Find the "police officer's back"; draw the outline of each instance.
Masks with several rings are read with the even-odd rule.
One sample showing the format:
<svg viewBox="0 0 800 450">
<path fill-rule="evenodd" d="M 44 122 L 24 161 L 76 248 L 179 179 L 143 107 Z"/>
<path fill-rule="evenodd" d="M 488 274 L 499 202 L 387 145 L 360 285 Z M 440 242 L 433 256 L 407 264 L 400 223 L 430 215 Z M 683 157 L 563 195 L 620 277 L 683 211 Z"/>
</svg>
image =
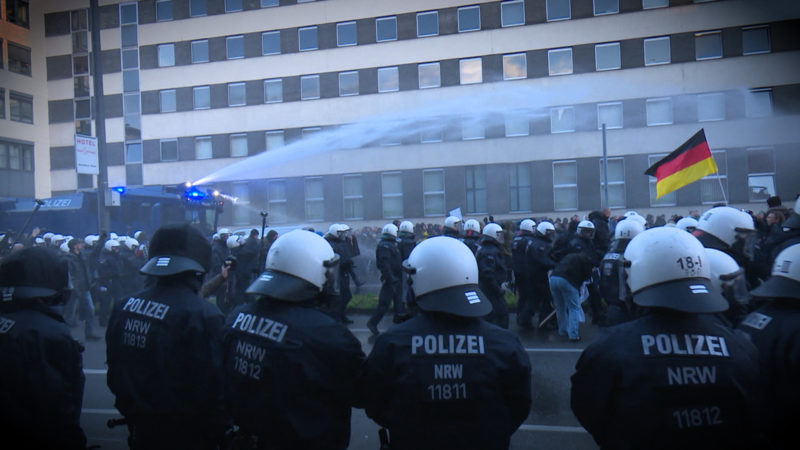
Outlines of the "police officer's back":
<svg viewBox="0 0 800 450">
<path fill-rule="evenodd" d="M 321 296 L 328 295 L 334 280 L 338 257 L 324 239 L 310 231 L 296 230 L 279 237 L 272 246 L 267 259 L 265 272 L 246 290 L 251 294 L 258 294 L 260 298 L 233 311 L 226 320 L 224 339 L 227 402 L 235 422 L 245 434 L 257 437 L 258 448 L 281 449 L 345 449 L 349 443 L 351 410 L 356 398 L 357 372 L 365 359 L 360 344 L 344 325 L 313 307 Z"/>
<path fill-rule="evenodd" d="M 625 282 L 624 261 L 623 254 L 631 239 L 645 230 L 644 225 L 632 219 L 624 219 L 617 223 L 613 240 L 610 245 L 609 252 L 604 255 L 600 265 L 600 292 L 607 305 L 607 325 L 615 325 L 633 319 L 633 305 L 629 290 Z"/>
<path fill-rule="evenodd" d="M 79 422 L 80 418 L 84 384 L 81 353 L 84 348 L 71 337 L 70 331 L 56 306 L 64 303 L 70 295 L 68 288 L 69 278 L 67 264 L 49 249 L 42 247 L 22 249 L 4 258 L 0 267 L 0 354 L 2 361 L 0 372 L 0 434 L 4 448 L 37 449 L 85 449 L 86 439 Z"/>
<path fill-rule="evenodd" d="M 481 234 L 481 230 L 480 223 L 475 219 L 469 219 L 464 222 L 464 236 L 461 241 L 471 250 L 473 254 L 476 254 L 478 249 Z"/>
<path fill-rule="evenodd" d="M 529 359 L 517 338 L 509 332 L 480 319 L 491 310 L 491 305 L 477 286 L 478 269 L 470 251 L 464 244 L 446 237 L 433 237 L 419 243 L 403 266 L 410 272 L 420 314 L 379 335 L 365 366 L 362 395 L 367 415 L 388 430 L 392 449 L 508 449 L 510 436 L 528 415 L 531 400 Z"/>
<path fill-rule="evenodd" d="M 678 448 L 759 448 L 756 438 L 759 427 L 757 350 L 744 336 L 727 327 L 714 314 L 725 310 L 728 304 L 711 285 L 705 251 L 696 239 L 678 228 L 658 227 L 641 233 L 630 242 L 623 256 L 631 263 L 628 281 L 636 304 L 648 309 L 639 319 L 610 328 L 585 349 L 578 362 L 572 380 L 571 407 L 578 419 L 603 449 Z"/>
<path fill-rule="evenodd" d="M 486 319 L 504 328 L 508 328 L 509 320 L 507 306 L 505 299 L 504 283 L 508 280 L 509 273 L 501 247 L 504 237 L 502 227 L 495 223 L 489 223 L 483 228 L 480 246 L 475 256 L 480 276 L 479 283 L 481 289 L 488 298 L 492 305 L 492 311 Z"/>
<path fill-rule="evenodd" d="M 152 257 L 141 269 L 142 273 L 156 277 L 156 282 L 150 287 L 117 303 L 114 308 L 106 333 L 108 370 L 107 384 L 116 397 L 115 406 L 127 418 L 133 441 L 133 449 L 182 448 L 213 448 L 227 427 L 223 402 L 221 334 L 224 318 L 217 307 L 199 297 L 198 292 L 211 263 L 211 246 L 199 231 L 187 224 L 165 226 L 156 231 L 150 243 L 149 253 Z"/>
<path fill-rule="evenodd" d="M 800 244 L 795 244 L 779 253 L 772 268 L 772 277 L 751 293 L 766 303 L 746 317 L 738 328 L 749 334 L 755 345 L 759 350 L 761 373 L 766 392 L 767 435 L 771 441 L 773 448 L 793 448 L 796 438 L 796 419 L 800 414 L 800 322 Z"/>
<path fill-rule="evenodd" d="M 532 268 L 529 259 L 529 250 L 532 245 L 536 223 L 530 219 L 524 219 L 520 224 L 520 228 L 518 234 L 513 238 L 511 246 L 512 256 L 512 267 L 516 289 L 518 294 L 517 309 L 517 321 L 520 326 L 527 328 L 531 327 L 531 319 L 534 313 L 533 302 L 534 293 L 533 290 L 533 277 L 531 271 Z"/>
</svg>

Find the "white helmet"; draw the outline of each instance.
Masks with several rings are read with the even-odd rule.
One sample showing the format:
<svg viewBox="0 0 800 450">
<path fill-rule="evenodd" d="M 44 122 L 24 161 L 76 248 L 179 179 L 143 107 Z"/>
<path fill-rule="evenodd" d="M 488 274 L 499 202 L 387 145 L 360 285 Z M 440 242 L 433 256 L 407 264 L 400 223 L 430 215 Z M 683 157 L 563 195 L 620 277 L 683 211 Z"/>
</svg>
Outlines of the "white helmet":
<svg viewBox="0 0 800 450">
<path fill-rule="evenodd" d="M 632 214 L 630 215 L 626 215 L 626 220 L 633 220 L 638 222 L 644 226 L 646 227 L 647 225 L 647 220 L 643 216 L 636 214 Z"/>
<path fill-rule="evenodd" d="M 140 245 L 138 241 L 132 237 L 128 237 L 125 242 L 125 245 L 132 250 L 134 250 L 138 249 L 139 245 Z"/>
<path fill-rule="evenodd" d="M 387 223 L 389 224 L 384 225 L 381 231 L 382 236 L 383 235 L 389 235 L 396 238 L 397 236 L 398 231 L 398 227 L 392 223 Z"/>
<path fill-rule="evenodd" d="M 800 244 L 794 244 L 781 251 L 777 256 L 772 269 L 771 276 L 767 281 L 751 292 L 752 295 L 758 297 L 789 298 L 800 299 Z"/>
<path fill-rule="evenodd" d="M 338 237 L 338 233 L 340 226 L 340 224 L 336 223 L 332 223 L 329 227 L 327 232 L 326 233 L 327 237 L 328 236 Z"/>
<path fill-rule="evenodd" d="M 482 235 L 495 241 L 502 244 L 504 240 L 504 234 L 503 230 L 501 226 L 495 223 L 489 223 L 482 229 Z"/>
<path fill-rule="evenodd" d="M 350 226 L 346 224 L 342 223 L 338 225 L 340 226 L 339 227 L 338 231 L 343 232 L 345 232 L 351 230 Z"/>
<path fill-rule="evenodd" d="M 58 245 L 65 240 L 65 236 L 64 236 L 60 234 L 54 234 L 51 238 L 51 244 L 54 245 Z"/>
<path fill-rule="evenodd" d="M 114 239 L 110 239 L 106 241 L 104 245 L 104 249 L 107 251 L 112 251 L 114 247 L 119 247 L 120 245 L 118 241 Z"/>
<path fill-rule="evenodd" d="M 731 280 L 744 273 L 744 271 L 731 256 L 717 249 L 706 248 L 706 253 L 710 267 L 710 272 L 711 282 L 715 289 L 722 291 L 722 283 L 726 281 Z"/>
<path fill-rule="evenodd" d="M 577 234 L 584 236 L 584 235 L 583 230 L 590 230 L 590 235 L 588 232 L 585 236 L 590 239 L 593 239 L 595 234 L 595 227 L 593 223 L 588 220 L 583 220 L 578 223 L 577 229 Z"/>
<path fill-rule="evenodd" d="M 121 246 L 126 247 L 127 247 L 126 241 L 130 237 L 122 235 L 124 236 L 119 236 L 119 237 L 115 239 L 118 241 Z"/>
<path fill-rule="evenodd" d="M 93 247 L 99 238 L 98 236 L 93 234 L 90 234 L 85 236 L 84 241 L 87 247 Z"/>
<path fill-rule="evenodd" d="M 624 213 L 624 217 L 629 218 L 627 217 L 636 216 L 640 216 L 639 213 L 633 210 L 631 210 Z"/>
<path fill-rule="evenodd" d="M 468 232 L 473 232 L 477 234 L 481 233 L 480 223 L 475 219 L 468 219 L 464 224 L 464 229 L 465 233 Z"/>
<path fill-rule="evenodd" d="M 70 251 L 69 247 L 67 242 L 63 242 L 59 247 L 60 250 L 66 253 L 69 253 Z"/>
<path fill-rule="evenodd" d="M 278 237 L 271 246 L 267 258 L 264 272 L 247 288 L 246 293 L 251 294 L 264 294 L 276 299 L 292 302 L 298 302 L 310 299 L 322 292 L 325 287 L 335 279 L 334 270 L 339 259 L 327 241 L 315 233 L 304 230 L 294 230 Z"/>
<path fill-rule="evenodd" d="M 118 237 L 117 233 L 111 232 L 109 235 L 109 239 L 117 240 L 119 236 Z"/>
<path fill-rule="evenodd" d="M 228 238 L 226 242 L 226 246 L 230 249 L 234 249 L 240 247 L 243 243 L 240 236 L 235 234 L 231 234 Z"/>
<path fill-rule="evenodd" d="M 50 232 L 48 232 L 43 235 L 43 238 L 48 244 L 51 243 L 54 233 Z"/>
<path fill-rule="evenodd" d="M 638 305 L 648 307 L 660 307 L 692 313 L 714 313 L 728 310 L 728 303 L 712 285 L 710 281 L 710 265 L 705 248 L 694 236 L 676 228 L 656 227 L 640 233 L 630 241 L 624 253 L 628 284 L 633 295 L 633 301 Z"/>
<path fill-rule="evenodd" d="M 133 237 L 138 241 L 144 232 L 141 230 L 139 230 L 134 233 Z"/>
<path fill-rule="evenodd" d="M 521 231 L 526 231 L 532 233 L 534 232 L 534 227 L 535 229 L 536 224 L 533 220 L 529 219 L 526 219 L 522 220 L 519 227 Z"/>
<path fill-rule="evenodd" d="M 399 227 L 399 232 L 409 233 L 413 233 L 414 231 L 414 227 L 411 221 L 402 221 Z"/>
<path fill-rule="evenodd" d="M 221 239 L 223 239 L 227 240 L 227 237 L 223 237 L 223 235 L 227 235 L 230 236 L 231 234 L 230 229 L 226 228 L 219 228 L 217 232 L 219 235 Z"/>
<path fill-rule="evenodd" d="M 646 230 L 645 229 L 644 225 L 639 222 L 635 220 L 625 219 L 617 223 L 615 229 L 614 234 L 614 238 L 618 240 L 621 239 L 633 239 L 637 235 Z"/>
<path fill-rule="evenodd" d="M 38 246 L 45 246 L 46 244 L 45 240 L 42 238 L 37 236 L 34 241 L 35 245 Z M 0 235 L 0 240 L 2 240 L 2 238 L 6 235 Z"/>
<path fill-rule="evenodd" d="M 542 221 L 537 225 L 536 229 L 541 235 L 545 235 L 545 236 L 554 234 L 555 232 L 555 228 L 553 224 L 551 222 L 547 221 Z"/>
<path fill-rule="evenodd" d="M 404 270 L 410 274 L 413 291 L 416 297 L 416 302 L 421 310 L 442 312 L 465 317 L 481 317 L 491 312 L 492 305 L 478 287 L 479 276 L 477 264 L 471 250 L 461 241 L 443 236 L 428 238 L 418 244 L 403 263 Z"/>
<path fill-rule="evenodd" d="M 676 222 L 676 227 L 688 232 L 694 231 L 698 225 L 698 221 L 692 217 L 684 217 Z"/>
<path fill-rule="evenodd" d="M 746 212 L 726 206 L 712 208 L 704 213 L 698 221 L 697 229 L 712 235 L 720 240 L 729 246 L 733 245 L 736 239 L 738 233 L 750 232 L 754 231 L 754 223 L 752 217 Z"/>
<path fill-rule="evenodd" d="M 445 219 L 444 224 L 444 228 L 448 228 L 452 230 L 458 231 L 459 229 L 459 224 L 461 223 L 461 219 L 455 216 L 449 216 Z"/>
<path fill-rule="evenodd" d="M 218 232 L 216 232 L 212 234 L 212 241 L 216 241 L 220 240 L 220 236 Z"/>
</svg>

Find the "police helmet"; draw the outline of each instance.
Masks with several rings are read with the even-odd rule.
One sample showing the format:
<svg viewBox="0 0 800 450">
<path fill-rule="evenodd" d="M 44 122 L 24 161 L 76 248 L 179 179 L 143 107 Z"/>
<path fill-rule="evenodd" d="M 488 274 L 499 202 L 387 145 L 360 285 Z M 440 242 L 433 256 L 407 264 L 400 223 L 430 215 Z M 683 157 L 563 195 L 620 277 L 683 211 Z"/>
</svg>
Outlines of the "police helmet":
<svg viewBox="0 0 800 450">
<path fill-rule="evenodd" d="M 139 271 L 145 274 L 159 276 L 169 276 L 184 272 L 194 272 L 207 273 L 211 265 L 211 245 L 199 230 L 188 224 L 162 226 L 154 234 L 150 242 L 148 252 L 151 258 Z"/>
<path fill-rule="evenodd" d="M 502 244 L 504 240 L 504 234 L 503 230 L 501 226 L 495 223 L 489 223 L 482 229 L 482 235 L 486 238 Z"/>
<path fill-rule="evenodd" d="M 57 255 L 54 250 L 43 247 L 33 247 L 20 250 L 5 257 L 0 264 L 0 296 L 2 301 L 22 300 L 35 298 L 52 299 L 54 303 L 62 302 L 68 299 L 69 280 L 68 263 Z"/>
<path fill-rule="evenodd" d="M 403 269 L 410 275 L 411 283 L 418 307 L 425 311 L 442 312 L 464 317 L 483 317 L 492 311 L 492 305 L 478 287 L 478 267 L 471 250 L 460 241 L 442 236 L 438 236 L 424 240 L 413 249 L 407 260 L 403 262 Z"/>
<path fill-rule="evenodd" d="M 632 292 L 634 304 L 646 307 L 659 307 L 691 313 L 714 313 L 728 310 L 728 303 L 710 281 L 711 272 L 709 260 L 705 249 L 695 237 L 677 228 L 657 227 L 640 233 L 630 241 L 624 253 L 628 284 Z"/>
<path fill-rule="evenodd" d="M 706 248 L 706 254 L 710 268 L 710 276 L 712 285 L 717 289 L 722 291 L 722 285 L 726 282 L 731 281 L 745 272 L 732 257 L 721 251 L 716 249 Z"/>
<path fill-rule="evenodd" d="M 794 208 L 794 212 L 783 222 L 782 227 L 792 229 L 800 229 L 800 199 L 795 202 Z"/>
<path fill-rule="evenodd" d="M 520 230 L 528 232 L 533 233 L 535 228 L 536 224 L 533 220 L 529 219 L 525 219 L 520 222 Z"/>
<path fill-rule="evenodd" d="M 133 236 L 137 241 L 141 239 L 145 234 L 144 231 L 140 230 L 138 231 L 136 231 Z"/>
<path fill-rule="evenodd" d="M 399 228 L 399 232 L 410 233 L 408 234 L 414 233 L 414 227 L 411 221 L 402 221 L 400 224 Z"/>
<path fill-rule="evenodd" d="M 467 233 L 471 232 L 475 234 L 480 234 L 481 231 L 480 224 L 476 219 L 467 219 L 469 220 L 465 221 L 464 226 L 465 233 Z"/>
<path fill-rule="evenodd" d="M 138 249 L 139 245 L 139 243 L 136 239 L 129 237 L 126 241 L 125 243 L 129 249 L 134 250 Z"/>
<path fill-rule="evenodd" d="M 638 222 L 646 227 L 647 225 L 647 219 L 642 216 L 638 214 L 630 214 L 632 215 L 627 215 L 625 220 L 633 220 Z"/>
<path fill-rule="evenodd" d="M 456 231 L 460 230 L 459 229 L 459 224 L 461 223 L 461 219 L 455 216 L 449 216 L 445 219 L 444 224 L 444 228 L 447 228 Z"/>
<path fill-rule="evenodd" d="M 227 238 L 226 242 L 226 246 L 230 249 L 234 249 L 240 247 L 243 243 L 240 236 L 238 235 L 232 234 Z"/>
<path fill-rule="evenodd" d="M 617 223 L 615 229 L 614 234 L 614 238 L 618 240 L 623 239 L 633 239 L 637 235 L 646 230 L 645 229 L 644 225 L 639 222 L 635 220 L 625 219 Z"/>
<path fill-rule="evenodd" d="M 387 235 L 395 238 L 397 237 L 398 229 L 393 223 L 389 223 L 385 225 L 384 225 L 381 231 L 383 237 Z"/>
<path fill-rule="evenodd" d="M 676 227 L 688 232 L 693 232 L 697 227 L 698 221 L 692 217 L 684 217 L 676 222 Z"/>
<path fill-rule="evenodd" d="M 67 242 L 62 242 L 64 243 L 60 244 L 59 249 L 60 250 L 65 253 L 69 253 L 71 251 Z"/>
<path fill-rule="evenodd" d="M 87 247 L 93 247 L 99 239 L 99 236 L 91 234 L 87 235 L 84 239 L 84 241 Z"/>
<path fill-rule="evenodd" d="M 117 240 L 119 237 L 117 233 L 111 232 L 109 235 L 109 239 Z"/>
<path fill-rule="evenodd" d="M 536 230 L 542 235 L 547 236 L 551 235 L 555 233 L 555 228 L 553 224 L 551 222 L 547 221 L 542 221 L 537 225 Z"/>
<path fill-rule="evenodd" d="M 587 220 L 583 220 L 579 222 L 577 228 L 577 232 L 580 236 L 585 237 L 592 239 L 595 233 L 595 226 L 591 221 Z"/>
<path fill-rule="evenodd" d="M 729 246 L 734 244 L 739 233 L 754 232 L 754 223 L 752 217 L 746 212 L 726 206 L 712 208 L 704 213 L 698 221 L 697 230 L 701 230 L 717 238 Z"/>
<path fill-rule="evenodd" d="M 116 239 L 116 241 L 121 245 L 119 246 L 126 247 L 127 249 L 127 244 L 126 242 L 129 237 L 124 235 L 122 236 L 118 236 Z"/>
<path fill-rule="evenodd" d="M 351 230 L 351 227 L 348 225 L 344 223 L 340 223 L 342 224 L 339 224 L 339 228 L 338 231 L 341 232 L 346 232 Z"/>
<path fill-rule="evenodd" d="M 44 233 L 43 238 L 49 246 L 51 243 L 52 239 L 54 235 L 54 233 L 50 232 L 46 232 L 48 233 Z"/>
<path fill-rule="evenodd" d="M 107 251 L 112 251 L 115 247 L 119 247 L 120 245 L 118 241 L 113 239 L 110 239 L 106 241 L 104 245 L 104 249 Z"/>
<path fill-rule="evenodd" d="M 294 230 L 278 237 L 271 246 L 267 258 L 264 272 L 247 288 L 246 293 L 267 295 L 272 298 L 289 302 L 299 302 L 313 298 L 324 290 L 327 284 L 333 283 L 335 279 L 335 269 L 340 258 L 325 239 L 313 232 L 302 230 Z"/>
<path fill-rule="evenodd" d="M 636 216 L 640 216 L 640 215 L 637 211 L 631 210 L 624 213 L 624 217 L 629 218 L 627 217 Z"/>
<path fill-rule="evenodd" d="M 326 236 L 338 237 L 339 225 L 338 223 L 334 223 L 329 226 L 327 233 L 326 231 Z"/>
<path fill-rule="evenodd" d="M 56 234 L 52 236 L 51 241 L 51 245 L 56 246 L 60 246 L 63 241 L 65 240 L 65 236 L 60 234 Z"/>
<path fill-rule="evenodd" d="M 44 239 L 40 237 L 36 237 L 34 240 L 34 244 L 37 246 L 45 246 L 46 244 L 45 240 Z M 0 235 L 0 240 L 2 240 L 5 235 Z"/>
<path fill-rule="evenodd" d="M 781 251 L 776 258 L 772 269 L 771 276 L 767 281 L 751 292 L 752 296 L 759 297 L 787 298 L 800 299 L 800 244 L 794 244 Z"/>
</svg>

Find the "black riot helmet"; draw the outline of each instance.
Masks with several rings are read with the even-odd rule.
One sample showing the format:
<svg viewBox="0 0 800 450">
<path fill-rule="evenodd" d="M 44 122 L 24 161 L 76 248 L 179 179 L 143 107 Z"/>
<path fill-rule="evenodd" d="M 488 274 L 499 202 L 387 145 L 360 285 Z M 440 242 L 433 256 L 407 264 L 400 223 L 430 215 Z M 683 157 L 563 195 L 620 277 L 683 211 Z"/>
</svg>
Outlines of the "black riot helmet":
<svg viewBox="0 0 800 450">
<path fill-rule="evenodd" d="M 0 267 L 0 294 L 2 294 L 2 301 L 18 301 L 36 298 L 47 299 L 53 304 L 62 303 L 69 297 L 70 282 L 67 262 L 51 249 L 43 247 L 31 247 L 15 252 L 4 258 Z"/>
<path fill-rule="evenodd" d="M 155 276 L 169 276 L 184 272 L 192 272 L 207 273 L 210 269 L 212 252 L 210 243 L 200 231 L 188 224 L 162 226 L 155 232 L 150 242 L 148 254 L 152 257 L 140 270 L 142 273 Z"/>
</svg>

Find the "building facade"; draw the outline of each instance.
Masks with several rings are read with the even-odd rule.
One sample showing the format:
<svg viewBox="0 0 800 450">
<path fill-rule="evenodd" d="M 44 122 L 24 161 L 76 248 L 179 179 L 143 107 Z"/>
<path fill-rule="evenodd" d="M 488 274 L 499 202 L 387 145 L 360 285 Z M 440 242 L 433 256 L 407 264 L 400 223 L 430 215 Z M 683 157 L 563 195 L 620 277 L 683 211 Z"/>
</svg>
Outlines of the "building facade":
<svg viewBox="0 0 800 450">
<path fill-rule="evenodd" d="M 225 225 L 260 224 L 259 211 L 269 211 L 271 223 L 381 222 L 397 218 L 438 223 L 453 208 L 475 217 L 569 216 L 605 206 L 601 127 L 606 127 L 608 207 L 679 214 L 724 200 L 760 210 L 770 194 L 792 201 L 800 189 L 800 8 L 791 1 L 593 0 L 426 1 L 324 0 L 151 0 L 135 2 L 100 1 L 100 12 L 109 184 L 132 186 L 202 181 L 238 200 L 225 212 Z M 74 134 L 93 134 L 88 0 L 32 1 L 28 26 L 10 23 L 9 8 L 29 2 L 5 0 L 3 28 L 3 113 L 0 158 L 0 196 L 48 196 L 94 187 L 93 176 L 75 174 Z M 656 200 L 655 181 L 643 172 L 701 129 L 705 130 L 720 172 Z M 30 99 L 33 119 L 26 119 L 20 98 Z M 13 170 L 11 149 L 22 146 Z M 27 53 L 28 73 L 19 64 Z M 6 172 L 26 181 L 12 183 Z"/>
</svg>

